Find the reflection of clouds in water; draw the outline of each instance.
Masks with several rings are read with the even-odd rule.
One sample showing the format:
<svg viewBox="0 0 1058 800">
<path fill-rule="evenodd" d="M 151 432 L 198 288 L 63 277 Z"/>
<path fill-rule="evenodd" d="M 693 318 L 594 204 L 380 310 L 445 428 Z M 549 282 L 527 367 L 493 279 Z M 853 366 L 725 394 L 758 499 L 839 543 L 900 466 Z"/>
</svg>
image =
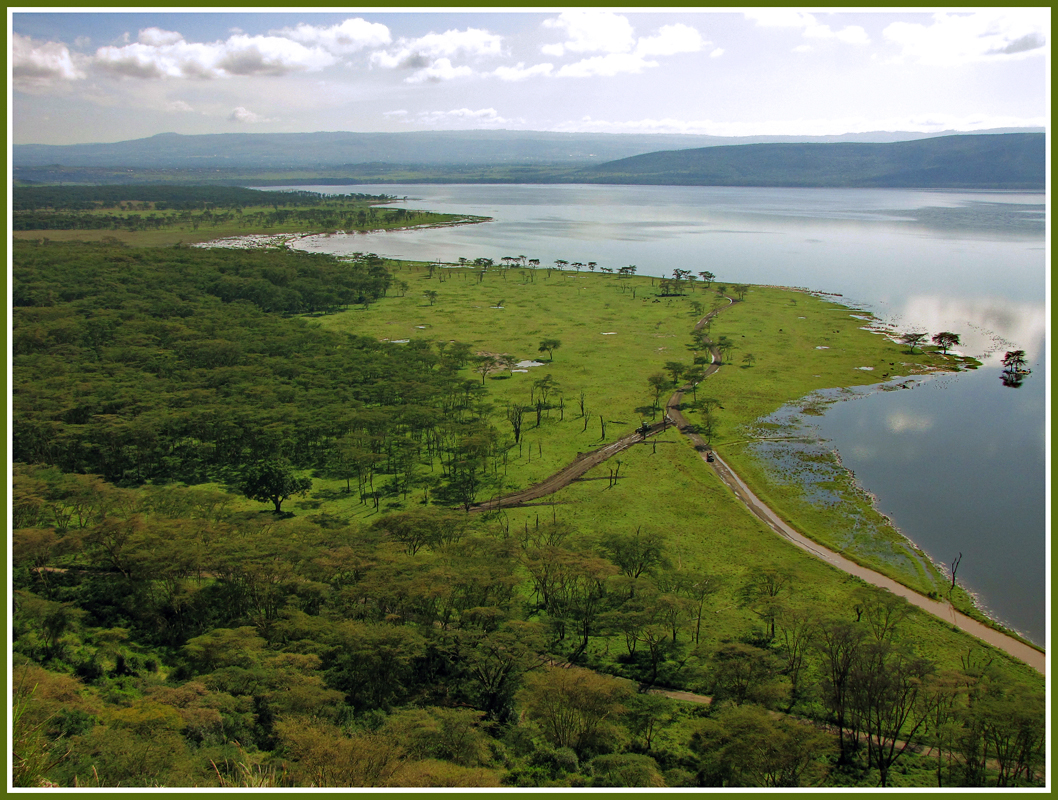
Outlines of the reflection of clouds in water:
<svg viewBox="0 0 1058 800">
<path fill-rule="evenodd" d="M 923 295 L 909 297 L 902 311 L 894 315 L 900 328 L 905 330 L 925 328 L 932 334 L 946 329 L 960 334 L 961 343 L 957 351 L 983 358 L 986 366 L 999 367 L 1004 350 L 1017 348 L 1025 350 L 1030 363 L 1042 352 L 1046 333 L 1046 312 L 1044 304 L 1022 303 L 1000 297 L 978 298 L 960 298 Z"/>
<path fill-rule="evenodd" d="M 934 422 L 933 418 L 929 416 L 902 411 L 894 411 L 887 415 L 886 424 L 889 430 L 894 433 L 923 433 L 933 428 Z"/>
</svg>

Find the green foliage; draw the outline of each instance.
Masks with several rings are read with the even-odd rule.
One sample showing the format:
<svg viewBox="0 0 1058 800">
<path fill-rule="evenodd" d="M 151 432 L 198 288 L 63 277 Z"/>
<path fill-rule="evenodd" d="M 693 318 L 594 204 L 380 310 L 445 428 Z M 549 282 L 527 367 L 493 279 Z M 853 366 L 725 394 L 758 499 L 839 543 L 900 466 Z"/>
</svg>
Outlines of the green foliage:
<svg viewBox="0 0 1058 800">
<path fill-rule="evenodd" d="M 240 489 L 246 497 L 261 502 L 273 502 L 276 514 L 281 513 L 282 502 L 293 495 L 305 494 L 311 490 L 312 484 L 310 479 L 297 476 L 289 464 L 279 460 L 270 460 L 249 466 L 243 473 Z"/>
</svg>

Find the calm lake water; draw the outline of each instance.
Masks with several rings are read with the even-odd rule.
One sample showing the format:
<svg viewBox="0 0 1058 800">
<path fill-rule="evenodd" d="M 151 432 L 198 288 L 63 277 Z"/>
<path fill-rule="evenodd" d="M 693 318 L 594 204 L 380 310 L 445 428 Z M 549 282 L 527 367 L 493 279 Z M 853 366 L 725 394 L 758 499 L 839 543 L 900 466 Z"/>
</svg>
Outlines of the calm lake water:
<svg viewBox="0 0 1058 800">
<path fill-rule="evenodd" d="M 877 496 L 879 509 L 937 562 L 948 564 L 961 552 L 958 578 L 994 616 L 1040 644 L 1045 643 L 1048 547 L 1046 531 L 1046 267 L 1044 194 L 895 190 L 732 188 L 712 187 L 389 185 L 367 186 L 297 187 L 328 193 L 363 192 L 407 196 L 406 207 L 494 217 L 486 224 L 393 233 L 340 235 L 302 239 L 300 248 L 340 254 L 358 251 L 417 260 L 526 256 L 547 265 L 560 258 L 614 268 L 635 264 L 639 274 L 664 275 L 676 268 L 713 272 L 719 281 L 788 285 L 844 295 L 840 301 L 869 311 L 902 330 L 955 331 L 963 337 L 959 351 L 982 359 L 986 366 L 974 372 L 919 381 L 914 391 L 858 392 L 854 401 L 836 403 L 815 423 L 821 435 L 833 442 L 864 488 Z M 1009 349 L 1025 349 L 1032 373 L 1017 390 L 1001 386 L 999 361 Z"/>
</svg>

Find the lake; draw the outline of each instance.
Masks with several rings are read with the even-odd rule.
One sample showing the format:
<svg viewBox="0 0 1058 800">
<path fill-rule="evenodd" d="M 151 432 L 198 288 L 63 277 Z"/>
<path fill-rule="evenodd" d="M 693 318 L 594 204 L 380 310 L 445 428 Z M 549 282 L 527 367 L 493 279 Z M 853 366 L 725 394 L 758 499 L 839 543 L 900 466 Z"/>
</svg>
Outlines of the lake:
<svg viewBox="0 0 1058 800">
<path fill-rule="evenodd" d="M 836 403 L 814 424 L 898 528 L 939 563 L 948 564 L 962 552 L 958 581 L 979 596 L 982 607 L 1035 642 L 1044 643 L 1046 635 L 1046 352 L 1047 345 L 1045 199 L 1043 194 L 861 189 L 804 189 L 696 187 L 469 185 L 297 186 L 325 193 L 364 192 L 408 197 L 406 207 L 493 217 L 490 223 L 406 232 L 308 237 L 298 248 L 339 254 L 358 251 L 425 261 L 525 255 L 547 265 L 560 258 L 616 269 L 634 263 L 639 274 L 667 275 L 675 268 L 714 272 L 718 281 L 786 285 L 842 294 L 841 302 L 867 310 L 902 330 L 955 331 L 963 340 L 957 350 L 985 362 L 979 371 L 921 380 L 914 391 L 859 391 L 854 401 Z M 1001 385 L 1000 358 L 1010 349 L 1025 349 L 1032 373 L 1017 390 Z"/>
</svg>

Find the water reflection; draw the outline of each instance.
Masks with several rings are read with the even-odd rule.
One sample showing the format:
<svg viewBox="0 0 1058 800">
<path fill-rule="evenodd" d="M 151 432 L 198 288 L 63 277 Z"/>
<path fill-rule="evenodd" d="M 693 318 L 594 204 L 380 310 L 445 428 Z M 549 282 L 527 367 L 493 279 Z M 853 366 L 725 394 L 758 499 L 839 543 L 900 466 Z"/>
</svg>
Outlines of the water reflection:
<svg viewBox="0 0 1058 800">
<path fill-rule="evenodd" d="M 1047 315 L 1044 303 L 1017 302 L 1000 296 L 974 297 L 916 294 L 908 297 L 901 310 L 887 315 L 887 320 L 899 327 L 956 332 L 960 337 L 960 344 L 955 351 L 981 359 L 988 368 L 1000 368 L 1004 351 L 1014 349 L 1016 345 L 1024 350 L 1028 361 L 1033 362 L 1043 350 L 1047 329 Z"/>
</svg>

